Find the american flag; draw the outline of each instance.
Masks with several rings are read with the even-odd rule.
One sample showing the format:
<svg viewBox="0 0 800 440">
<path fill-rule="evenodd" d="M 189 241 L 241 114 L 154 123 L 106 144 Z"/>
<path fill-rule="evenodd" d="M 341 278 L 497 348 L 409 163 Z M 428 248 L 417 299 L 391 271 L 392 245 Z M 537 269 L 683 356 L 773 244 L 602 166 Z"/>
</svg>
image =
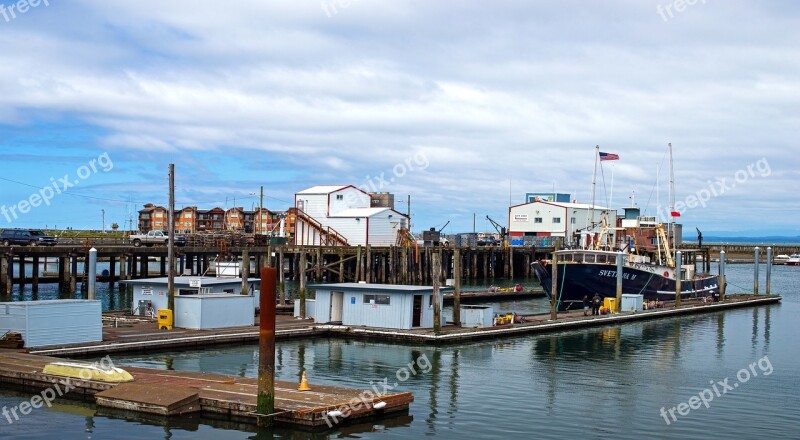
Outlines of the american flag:
<svg viewBox="0 0 800 440">
<path fill-rule="evenodd" d="M 600 161 L 611 160 L 619 160 L 619 155 L 611 153 L 599 152 Z"/>
</svg>

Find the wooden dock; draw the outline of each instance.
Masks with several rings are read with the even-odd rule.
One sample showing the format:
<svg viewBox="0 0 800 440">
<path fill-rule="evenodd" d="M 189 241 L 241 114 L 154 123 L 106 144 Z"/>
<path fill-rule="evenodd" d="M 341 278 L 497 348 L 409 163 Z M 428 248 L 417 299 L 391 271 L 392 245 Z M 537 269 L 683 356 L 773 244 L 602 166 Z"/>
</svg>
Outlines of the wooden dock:
<svg viewBox="0 0 800 440">
<path fill-rule="evenodd" d="M 122 367 L 134 376 L 134 382 L 116 384 L 70 378 L 69 387 L 61 385 L 58 393 L 67 398 L 85 400 L 106 407 L 148 414 L 171 416 L 196 412 L 256 424 L 256 405 L 257 379 L 202 373 L 183 372 L 132 367 Z M 278 425 L 311 428 L 327 428 L 341 422 L 406 412 L 413 401 L 413 395 L 407 392 L 376 395 L 372 390 L 356 390 L 332 386 L 314 385 L 312 380 L 311 391 L 297 391 L 297 383 L 275 382 L 275 412 L 272 416 Z M 42 373 L 44 366 L 51 362 L 63 361 L 63 359 L 25 353 L 13 350 L 0 350 L 0 384 L 39 394 L 65 379 Z M 345 418 L 337 413 L 350 414 Z"/>
</svg>

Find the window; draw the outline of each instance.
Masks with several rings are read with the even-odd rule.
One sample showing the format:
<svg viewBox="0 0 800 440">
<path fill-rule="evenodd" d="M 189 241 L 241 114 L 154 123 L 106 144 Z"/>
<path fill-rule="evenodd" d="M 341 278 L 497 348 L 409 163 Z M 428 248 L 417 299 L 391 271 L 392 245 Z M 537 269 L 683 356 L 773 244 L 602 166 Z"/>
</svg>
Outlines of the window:
<svg viewBox="0 0 800 440">
<path fill-rule="evenodd" d="M 145 214 L 141 214 L 140 217 L 142 219 L 150 219 L 150 214 L 148 213 L 143 213 Z"/>
<path fill-rule="evenodd" d="M 561 222 L 561 218 L 559 217 L 553 217 L 552 222 L 552 223 L 556 224 L 560 224 Z"/>
<path fill-rule="evenodd" d="M 595 255 L 593 254 L 586 254 L 584 257 L 584 262 L 587 263 L 595 263 Z"/>
<path fill-rule="evenodd" d="M 363 298 L 363 303 L 366 304 L 390 305 L 390 295 L 385 295 L 365 294 Z"/>
<path fill-rule="evenodd" d="M 543 223 L 543 219 L 540 217 L 535 217 L 534 219 L 534 223 Z"/>
<path fill-rule="evenodd" d="M 238 218 L 238 213 L 236 212 L 232 212 L 230 215 L 231 218 Z"/>
<path fill-rule="evenodd" d="M 573 254 L 564 254 L 562 260 L 564 262 L 572 262 L 573 260 Z"/>
<path fill-rule="evenodd" d="M 597 255 L 596 258 L 596 262 L 601 264 L 605 264 L 607 261 L 607 256 L 605 255 Z"/>
<path fill-rule="evenodd" d="M 341 194 L 337 194 L 336 196 L 336 200 L 343 200 L 343 195 Z"/>
<path fill-rule="evenodd" d="M 576 219 L 575 217 L 571 217 L 570 219 L 570 223 L 574 225 L 575 223 L 576 225 Z"/>
</svg>

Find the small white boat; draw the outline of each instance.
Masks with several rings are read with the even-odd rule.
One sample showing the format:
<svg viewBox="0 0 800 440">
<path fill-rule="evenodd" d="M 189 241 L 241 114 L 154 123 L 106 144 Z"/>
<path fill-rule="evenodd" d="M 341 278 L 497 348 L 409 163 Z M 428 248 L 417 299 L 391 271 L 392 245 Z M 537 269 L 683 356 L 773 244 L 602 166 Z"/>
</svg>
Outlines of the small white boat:
<svg viewBox="0 0 800 440">
<path fill-rule="evenodd" d="M 788 260 L 787 259 L 786 265 L 793 266 L 800 266 L 800 254 L 792 254 Z"/>
<path fill-rule="evenodd" d="M 776 256 L 773 260 L 773 264 L 776 265 L 786 265 L 789 260 L 791 257 L 790 256 L 785 254 L 783 254 Z"/>
</svg>

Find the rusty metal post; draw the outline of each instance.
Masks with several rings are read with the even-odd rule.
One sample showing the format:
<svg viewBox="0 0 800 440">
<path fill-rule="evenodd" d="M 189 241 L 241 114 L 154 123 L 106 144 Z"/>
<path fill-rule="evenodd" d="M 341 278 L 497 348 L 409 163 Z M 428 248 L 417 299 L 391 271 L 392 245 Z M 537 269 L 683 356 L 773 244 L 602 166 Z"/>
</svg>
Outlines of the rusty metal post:
<svg viewBox="0 0 800 440">
<path fill-rule="evenodd" d="M 275 395 L 274 377 L 275 373 L 275 308 L 276 282 L 277 274 L 275 268 L 263 267 L 260 273 L 261 278 L 259 324 L 259 354 L 257 407 L 256 412 L 258 416 L 257 423 L 259 427 L 268 427 L 272 425 L 272 416 L 275 411 L 274 407 Z"/>
</svg>

